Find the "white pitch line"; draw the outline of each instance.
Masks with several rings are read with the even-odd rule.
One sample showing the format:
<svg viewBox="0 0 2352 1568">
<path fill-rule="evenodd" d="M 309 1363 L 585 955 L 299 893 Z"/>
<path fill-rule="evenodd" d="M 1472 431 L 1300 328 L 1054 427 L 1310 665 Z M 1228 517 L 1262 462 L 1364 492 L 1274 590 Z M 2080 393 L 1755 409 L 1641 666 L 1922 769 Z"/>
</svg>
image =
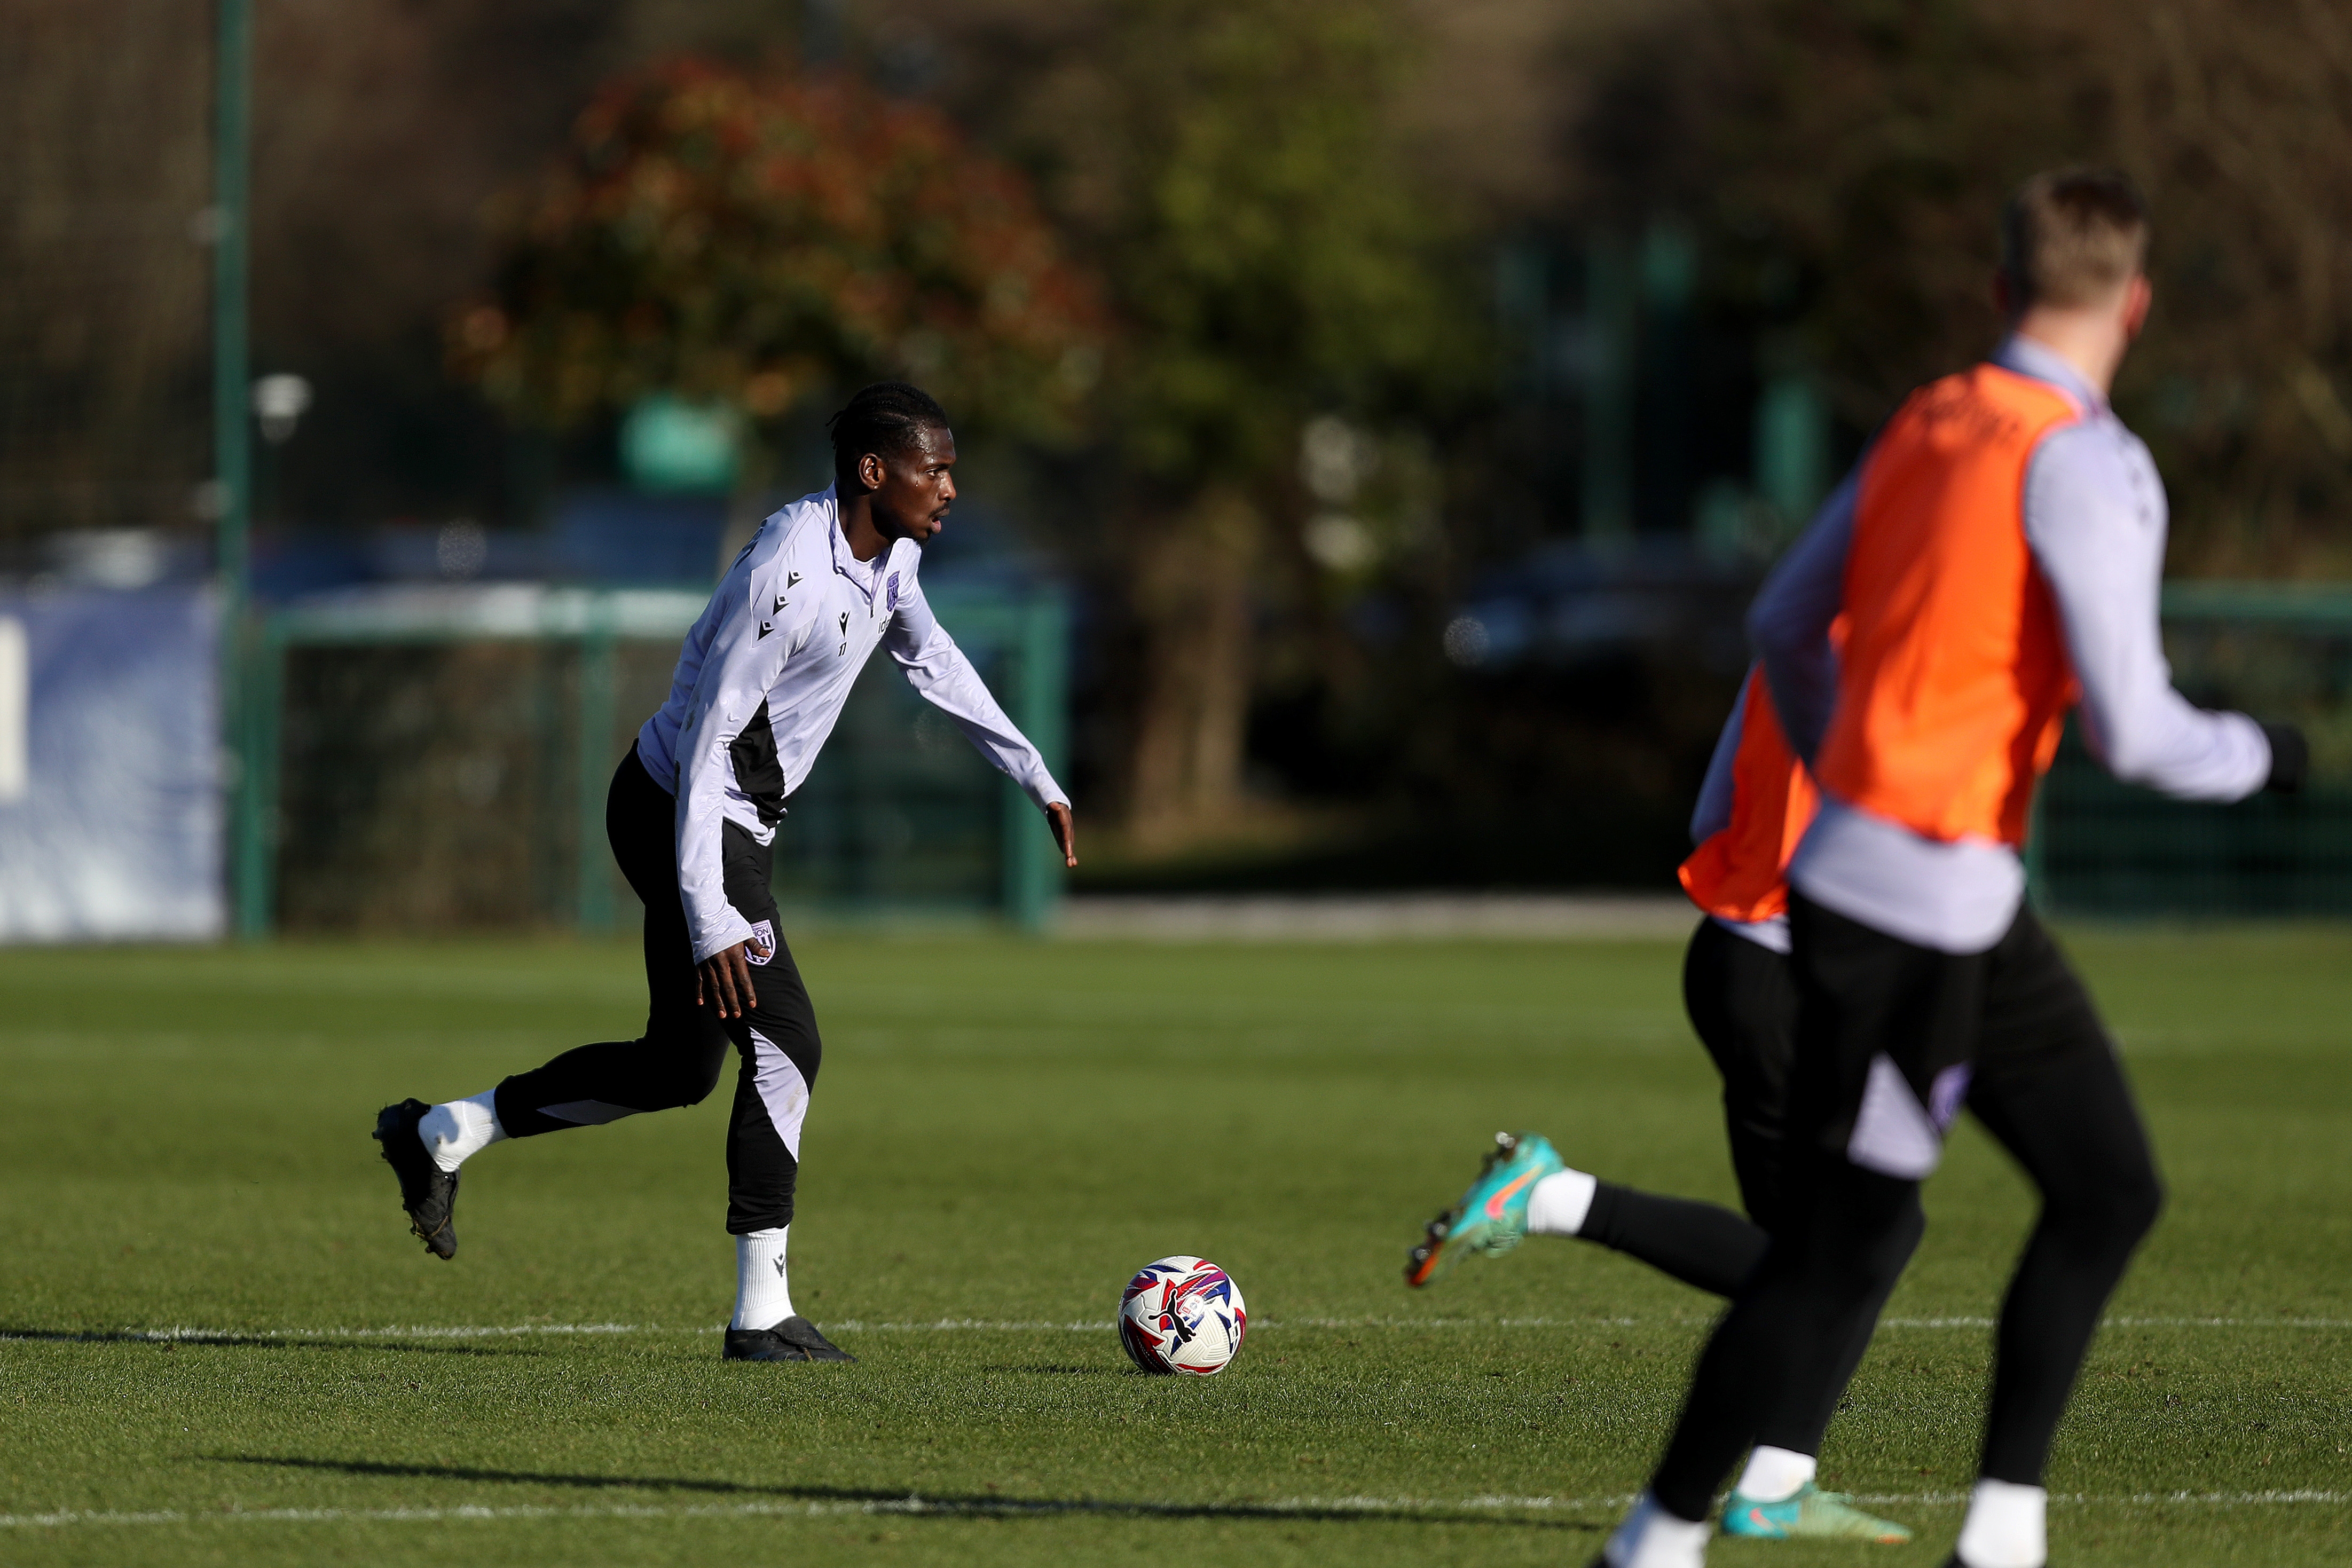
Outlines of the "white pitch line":
<svg viewBox="0 0 2352 1568">
<path fill-rule="evenodd" d="M 549 1335 L 706 1335 L 721 1332 L 717 1325 L 677 1327 L 615 1322 L 541 1324 L 238 1329 L 190 1326 L 79 1331 L 0 1330 L 0 1342 L 101 1343 L 136 1342 L 199 1343 L 264 1339 L 291 1342 L 339 1340 L 494 1339 Z M 1615 1328 L 1661 1324 L 1675 1327 L 1698 1327 L 1712 1320 L 1692 1315 L 1646 1319 L 1622 1317 L 1307 1317 L 1255 1320 L 1255 1329 L 1398 1330 Z M 942 1319 L 918 1321 L 839 1321 L 827 1325 L 835 1333 L 1111 1333 L 1113 1321 Z M 2239 1328 L 2255 1330 L 2352 1329 L 2352 1318 L 2299 1317 L 2268 1319 L 2220 1316 L 2116 1316 L 2103 1321 L 2104 1328 Z M 1996 1319 L 1979 1314 L 1885 1318 L 1879 1326 L 1897 1330 L 1984 1330 L 1995 1326 Z"/>
<path fill-rule="evenodd" d="M 2102 1328 L 2165 1327 L 2188 1327 L 2272 1329 L 2352 1328 L 2352 1319 L 2315 1317 L 2264 1319 L 2214 1316 L 2118 1316 L 2103 1319 Z M 1948 1329 L 1957 1328 L 1981 1329 L 1994 1327 L 1998 1320 L 1989 1316 L 1966 1315 L 1883 1319 L 1880 1327 L 1890 1328 Z"/>
<path fill-rule="evenodd" d="M 383 1509 L 300 1508 L 213 1511 L 68 1511 L 0 1515 L 0 1529 L 37 1529 L 76 1526 L 162 1526 L 214 1523 L 344 1523 L 481 1521 L 559 1519 L 824 1518 L 847 1515 L 929 1517 L 1052 1515 L 1065 1513 L 1129 1515 L 1144 1518 L 1179 1516 L 1238 1517 L 1337 1512 L 1409 1515 L 1454 1512 L 1581 1511 L 1626 1508 L 1633 1499 L 1623 1495 L 1586 1498 L 1487 1496 L 1446 1500 L 1360 1496 L 1198 1502 L 1024 1500 L 925 1499 L 919 1496 L 863 1501 L 751 1502 L 727 1504 L 546 1506 L 520 1505 Z M 2050 1501 L 2074 1506 L 2175 1505 L 2236 1507 L 2352 1504 L 2352 1491 L 2298 1490 L 2227 1492 L 2143 1492 L 2126 1495 L 2052 1494 Z M 1872 1506 L 1956 1507 L 1967 1500 L 1967 1493 L 1940 1492 L 1863 1495 L 1854 1500 Z"/>
<path fill-rule="evenodd" d="M 971 1319 L 942 1319 L 929 1321 L 870 1322 L 856 1320 L 844 1321 L 833 1326 L 840 1332 L 862 1333 L 985 1332 L 1013 1333 L 1111 1333 L 1117 1328 L 1113 1320 L 1057 1321 L 1003 1321 Z"/>
<path fill-rule="evenodd" d="M 638 1324 L 608 1323 L 378 1327 L 371 1328 L 262 1328 L 242 1329 L 181 1326 L 164 1328 L 76 1331 L 0 1330 L 0 1341 L 108 1343 L 111 1342 L 189 1343 L 275 1339 L 292 1341 L 352 1338 L 371 1339 L 493 1338 L 543 1334 L 590 1335 L 657 1332 Z"/>
</svg>

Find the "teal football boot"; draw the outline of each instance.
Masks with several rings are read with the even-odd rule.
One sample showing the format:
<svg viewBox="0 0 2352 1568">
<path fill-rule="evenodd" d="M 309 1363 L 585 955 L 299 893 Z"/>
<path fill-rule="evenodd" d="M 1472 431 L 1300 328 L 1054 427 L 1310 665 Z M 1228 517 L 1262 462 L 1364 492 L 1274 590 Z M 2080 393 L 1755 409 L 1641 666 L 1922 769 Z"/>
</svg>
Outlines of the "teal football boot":
<svg viewBox="0 0 2352 1568">
<path fill-rule="evenodd" d="M 1913 1538 L 1909 1529 L 1863 1512 L 1843 1494 L 1824 1490 L 1809 1481 L 1790 1498 L 1771 1502 L 1756 1501 L 1733 1491 L 1726 1503 L 1722 1520 L 1723 1535 L 1764 1540 L 1840 1539 L 1903 1545 Z"/>
<path fill-rule="evenodd" d="M 1527 1233 L 1528 1197 L 1537 1182 L 1567 1167 L 1549 1141 L 1539 1134 L 1500 1133 L 1480 1175 L 1456 1206 L 1442 1213 L 1429 1224 L 1424 1239 L 1412 1249 L 1404 1277 L 1409 1287 L 1423 1287 L 1465 1257 L 1476 1254 L 1498 1256 L 1515 1248 Z"/>
</svg>

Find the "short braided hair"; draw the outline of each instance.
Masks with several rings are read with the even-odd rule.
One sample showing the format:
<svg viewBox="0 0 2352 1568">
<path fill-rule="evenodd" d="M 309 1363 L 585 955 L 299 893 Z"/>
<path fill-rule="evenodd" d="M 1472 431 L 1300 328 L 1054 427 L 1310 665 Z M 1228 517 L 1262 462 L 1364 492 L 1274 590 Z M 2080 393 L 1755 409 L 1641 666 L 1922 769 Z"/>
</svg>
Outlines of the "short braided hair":
<svg viewBox="0 0 2352 1568">
<path fill-rule="evenodd" d="M 908 382 L 885 382 L 863 387 L 827 423 L 833 446 L 836 478 L 845 494 L 852 485 L 859 459 L 866 454 L 894 455 L 916 448 L 925 429 L 949 430 L 950 424 L 942 407 L 926 392 Z"/>
</svg>

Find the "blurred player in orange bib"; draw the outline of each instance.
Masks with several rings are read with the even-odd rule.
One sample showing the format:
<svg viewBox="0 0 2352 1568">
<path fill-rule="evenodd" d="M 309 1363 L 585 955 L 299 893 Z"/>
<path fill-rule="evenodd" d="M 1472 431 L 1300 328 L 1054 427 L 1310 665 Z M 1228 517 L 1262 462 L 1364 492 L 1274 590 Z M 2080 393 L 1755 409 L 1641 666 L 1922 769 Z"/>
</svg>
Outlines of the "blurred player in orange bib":
<svg viewBox="0 0 2352 1568">
<path fill-rule="evenodd" d="M 1434 1221 L 1408 1260 L 1407 1283 L 1424 1286 L 1464 1257 L 1508 1253 L 1528 1234 L 1574 1237 L 1633 1256 L 1694 1287 L 1729 1298 L 1749 1279 L 1787 1212 L 1786 1126 L 1798 998 L 1790 966 L 1786 868 L 1817 808 L 1817 791 L 1783 736 L 1761 669 L 1750 669 L 1717 746 L 1691 821 L 1696 848 L 1678 872 L 1684 890 L 1705 915 L 1686 948 L 1683 993 L 1692 1025 L 1721 1073 L 1727 1133 L 1747 1218 L 1714 1204 L 1633 1190 L 1566 1166 L 1549 1140 L 1534 1134 L 1503 1134 L 1472 1189 Z M 1817 1458 L 1844 1377 L 1767 1415 L 1724 1519 L 1727 1533 L 1759 1539 L 1844 1539 L 1901 1543 L 1910 1531 L 1868 1514 L 1816 1484 Z M 1848 1374 L 1868 1343 L 1867 1328 L 1855 1333 L 1843 1370 Z M 1923 1224 L 1915 1202 L 1906 1225 L 1914 1242 Z"/>
<path fill-rule="evenodd" d="M 1703 1561 L 1714 1491 L 1775 1412 L 1839 1391 L 1914 1243 L 1919 1190 L 1964 1104 L 2019 1162 L 2043 1205 L 2002 1307 L 1979 1475 L 1951 1563 L 1958 1568 L 2042 1568 L 2046 1560 L 2042 1475 L 2053 1437 L 2106 1301 L 2160 1207 L 2162 1188 L 2118 1059 L 2086 992 L 2025 902 L 2021 853 L 2034 790 L 2077 704 L 2087 747 L 2116 777 L 2189 799 L 2221 801 L 2299 784 L 2307 750 L 2296 731 L 2192 707 L 2171 689 L 2157 627 L 2167 513 L 2153 461 L 2107 406 L 2107 386 L 2150 308 L 2145 204 L 2121 175 L 2074 170 L 2029 181 L 2006 213 L 1999 291 L 2012 330 L 1990 361 L 1915 392 L 1765 586 L 1748 622 L 1790 745 L 1812 763 L 1822 803 L 1789 866 L 1791 964 L 1800 999 L 1787 1131 L 1786 1218 L 1701 1357 L 1680 1422 L 1647 1489 L 1603 1552 L 1606 1568 L 1693 1568 Z"/>
</svg>

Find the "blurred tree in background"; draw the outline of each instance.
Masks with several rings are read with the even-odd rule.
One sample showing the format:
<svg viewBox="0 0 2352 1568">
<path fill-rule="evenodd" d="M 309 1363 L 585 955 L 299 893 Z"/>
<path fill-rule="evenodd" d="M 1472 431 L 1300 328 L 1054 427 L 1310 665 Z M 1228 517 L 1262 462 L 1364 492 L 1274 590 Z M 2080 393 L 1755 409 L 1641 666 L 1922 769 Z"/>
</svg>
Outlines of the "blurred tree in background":
<svg viewBox="0 0 2352 1568">
<path fill-rule="evenodd" d="M 1411 466 L 1411 433 L 1475 382 L 1483 316 L 1456 264 L 1464 215 L 1420 178 L 1401 130 L 1399 106 L 1424 35 L 1396 0 L 1139 0 L 995 17 L 1020 38 L 1024 71 L 995 112 L 1008 140 L 1038 166 L 1053 208 L 1110 284 L 1118 328 L 1098 412 L 1101 459 L 1087 488 L 1091 528 L 1072 540 L 1115 613 L 1108 643 L 1115 783 L 1134 844 L 1149 852 L 1231 828 L 1242 804 L 1247 727 L 1265 658 L 1262 629 L 1296 625 L 1317 596 L 1307 528 L 1320 502 L 1375 502 L 1361 492 L 1387 440 L 1391 480 Z M 1350 515 L 1327 514 L 1325 563 L 1360 575 L 1394 538 Z M 1435 497 L 1407 484 L 1391 500 L 1434 512 Z M 1412 532 L 1395 514 L 1386 534 Z"/>
<path fill-rule="evenodd" d="M 1622 327 L 1641 362 L 1619 409 L 1626 450 L 1682 455 L 1636 469 L 1632 546 L 1685 564 L 1706 557 L 1694 510 L 1709 485 L 1737 510 L 1760 494 L 1749 413 L 1767 381 L 1819 390 L 1848 453 L 1909 386 L 1980 354 L 2000 330 L 1986 293 L 2000 201 L 2024 173 L 2063 161 L 2119 162 L 2155 200 L 2158 313 L 2116 400 L 2156 451 L 2175 503 L 2176 573 L 2352 575 L 2352 22 L 2340 0 L 350 0 L 257 11 L 254 370 L 308 376 L 317 402 L 268 464 L 266 526 L 361 544 L 386 523 L 538 528 L 565 489 L 613 482 L 613 413 L 646 392 L 732 403 L 773 455 L 825 409 L 819 386 L 910 374 L 977 433 L 973 488 L 1081 588 L 1077 786 L 1153 853 L 1199 846 L 1246 821 L 1339 823 L 1362 844 L 1404 822 L 1457 862 L 1462 833 L 1490 822 L 1498 848 L 1477 875 L 1649 877 L 1663 862 L 1727 691 L 1685 647 L 1455 667 L 1438 643 L 1449 617 L 1539 556 L 1584 570 L 1607 551 L 1585 537 L 1597 344 Z M 18 0 L 0 10 L 0 150 L 16 179 L 0 240 L 0 535 L 142 522 L 203 538 L 187 497 L 206 469 L 203 222 L 210 58 L 202 19 L 145 0 Z M 1634 262 L 1659 238 L 1688 242 L 1683 353 L 1643 304 L 1602 308 L 1595 260 Z M 1643 803 L 1649 837 L 1603 867 L 1597 844 L 1627 801 Z M 1365 875 L 1421 875 L 1365 850 Z"/>
<path fill-rule="evenodd" d="M 1246 734 L 1260 666 L 1259 622 L 1306 599 L 1317 572 L 1300 541 L 1316 507 L 1302 435 L 1321 416 L 1327 469 L 1376 466 L 1379 434 L 1340 419 L 1389 423 L 1423 412 L 1473 374 L 1478 318 L 1444 265 L 1449 226 L 1400 156 L 1392 108 L 1415 38 L 1393 0 L 1233 0 L 1203 5 L 1101 5 L 1066 21 L 1053 53 L 1031 59 L 1019 143 L 1038 166 L 1067 246 L 1108 283 L 1107 319 L 1009 171 L 971 151 L 936 110 L 886 96 L 846 72 L 742 74 L 689 62 L 625 75 L 604 88 L 576 125 L 567 159 L 512 225 L 495 294 L 456 313 L 454 360 L 503 406 L 570 424 L 656 392 L 721 402 L 772 420 L 811 393 L 890 374 L 925 383 L 958 417 L 1030 437 L 1068 434 L 1082 394 L 1089 461 L 1065 466 L 1080 527 L 1060 543 L 1090 569 L 1114 622 L 1119 790 L 1134 840 L 1159 848 L 1229 825 L 1242 800 Z M 1369 531 L 1337 552 L 1361 562 L 1376 548 Z M 1352 502 L 1365 487 L 1352 473 L 1325 486 Z"/>
<path fill-rule="evenodd" d="M 207 339 L 207 141 L 206 18 L 188 8 L 151 0 L 11 0 L 0 16 L 0 547 L 24 547 L 47 529 L 193 524 L 192 497 L 211 469 L 203 355 Z"/>
<path fill-rule="evenodd" d="M 2352 571 L 2352 12 L 2325 0 L 1696 0 L 1630 32 L 1593 68 L 1582 149 L 1593 208 L 1691 212 L 1711 222 L 1721 255 L 1748 256 L 1758 277 L 1792 299 L 1802 346 L 1851 427 L 1870 429 L 1910 387 L 1981 354 L 2000 332 L 1989 292 L 2000 204 L 2033 171 L 2074 161 L 2116 163 L 2141 181 L 2155 205 L 2156 314 L 2116 387 L 2117 408 L 2155 449 L 2174 500 L 2175 570 L 2250 576 Z"/>
<path fill-rule="evenodd" d="M 555 427 L 572 426 L 658 393 L 769 421 L 879 378 L 921 382 L 964 420 L 1039 438 L 1068 431 L 1075 404 L 1099 373 L 1099 312 L 1092 282 L 1069 266 L 1017 172 L 979 152 L 935 110 L 890 99 L 850 75 L 745 74 L 690 58 L 625 75 L 602 88 L 575 124 L 567 156 L 512 222 L 492 296 L 459 308 L 449 326 L 454 364 L 505 407 Z"/>
</svg>

